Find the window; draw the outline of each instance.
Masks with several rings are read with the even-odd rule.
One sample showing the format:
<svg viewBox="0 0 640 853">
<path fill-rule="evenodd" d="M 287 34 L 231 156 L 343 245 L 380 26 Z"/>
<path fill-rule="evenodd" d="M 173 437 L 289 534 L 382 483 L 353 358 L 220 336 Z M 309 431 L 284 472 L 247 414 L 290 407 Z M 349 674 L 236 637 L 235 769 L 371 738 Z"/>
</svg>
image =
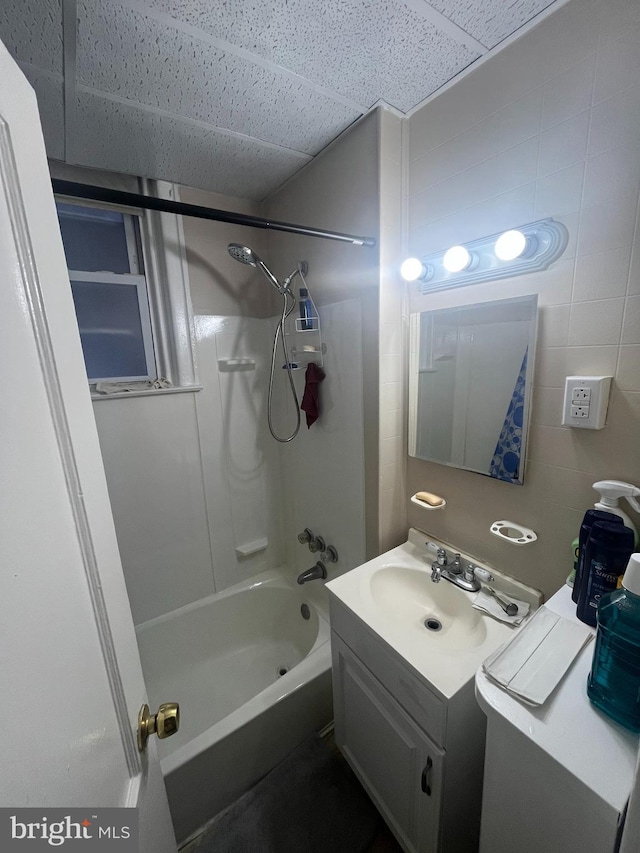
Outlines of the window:
<svg viewBox="0 0 640 853">
<path fill-rule="evenodd" d="M 132 381 L 155 380 L 158 376 L 153 338 L 148 289 L 142 248 L 140 215 L 75 203 L 57 202 L 58 214 L 89 383 L 101 381 Z"/>
</svg>

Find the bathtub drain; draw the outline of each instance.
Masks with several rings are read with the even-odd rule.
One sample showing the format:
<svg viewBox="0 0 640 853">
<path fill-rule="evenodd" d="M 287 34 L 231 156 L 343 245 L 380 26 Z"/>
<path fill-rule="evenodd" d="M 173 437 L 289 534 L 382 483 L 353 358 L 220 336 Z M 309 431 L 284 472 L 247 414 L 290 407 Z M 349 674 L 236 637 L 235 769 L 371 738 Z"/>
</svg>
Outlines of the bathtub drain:
<svg viewBox="0 0 640 853">
<path fill-rule="evenodd" d="M 303 603 L 301 606 L 300 610 L 302 617 L 306 620 L 310 619 L 310 610 L 307 604 Z"/>
<path fill-rule="evenodd" d="M 277 672 L 279 677 L 284 676 L 288 671 L 288 667 L 284 666 L 279 666 Z"/>
</svg>

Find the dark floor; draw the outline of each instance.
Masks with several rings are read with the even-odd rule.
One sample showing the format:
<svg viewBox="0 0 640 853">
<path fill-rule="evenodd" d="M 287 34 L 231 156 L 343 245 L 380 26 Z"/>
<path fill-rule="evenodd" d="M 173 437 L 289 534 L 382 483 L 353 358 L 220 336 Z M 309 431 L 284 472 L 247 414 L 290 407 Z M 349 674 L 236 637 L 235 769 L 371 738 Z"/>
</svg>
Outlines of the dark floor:
<svg viewBox="0 0 640 853">
<path fill-rule="evenodd" d="M 385 825 L 373 842 L 364 853 L 402 853 L 402 849 L 389 829 Z"/>
<path fill-rule="evenodd" d="M 399 845 L 392 833 L 380 817 L 381 828 L 371 844 L 363 853 L 402 853 L 402 849 Z M 355 775 L 335 745 L 332 733 L 325 737 L 325 742 L 340 761 L 348 774 L 352 776 L 356 782 Z M 188 844 L 180 848 L 180 853 L 196 853 L 200 840 L 202 836 L 198 836 Z M 282 851 L 282 853 L 292 853 L 292 851 Z"/>
<path fill-rule="evenodd" d="M 381 818 L 382 828 L 372 843 L 364 853 L 403 853 L 402 849 L 396 840 L 394 835 Z M 326 743 L 335 753 L 340 759 L 348 773 L 355 777 L 355 775 L 335 744 L 334 734 L 332 730 L 325 738 Z"/>
</svg>

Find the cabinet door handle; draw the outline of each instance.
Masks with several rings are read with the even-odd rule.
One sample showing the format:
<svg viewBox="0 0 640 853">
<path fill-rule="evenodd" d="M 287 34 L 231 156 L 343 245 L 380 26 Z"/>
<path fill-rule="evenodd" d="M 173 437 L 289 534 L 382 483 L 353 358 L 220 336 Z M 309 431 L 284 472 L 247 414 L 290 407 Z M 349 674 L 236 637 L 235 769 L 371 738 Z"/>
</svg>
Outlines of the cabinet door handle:
<svg viewBox="0 0 640 853">
<path fill-rule="evenodd" d="M 432 794 L 431 787 L 428 783 L 428 777 L 432 768 L 433 764 L 431 757 L 428 757 L 426 764 L 422 772 L 421 781 L 421 790 L 429 796 Z"/>
</svg>

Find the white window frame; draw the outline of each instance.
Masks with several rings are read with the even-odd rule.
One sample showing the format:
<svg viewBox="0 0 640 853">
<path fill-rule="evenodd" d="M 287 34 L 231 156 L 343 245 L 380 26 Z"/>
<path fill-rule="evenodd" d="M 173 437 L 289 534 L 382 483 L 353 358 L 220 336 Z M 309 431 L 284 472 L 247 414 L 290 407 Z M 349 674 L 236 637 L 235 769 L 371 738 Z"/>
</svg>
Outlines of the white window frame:
<svg viewBox="0 0 640 853">
<path fill-rule="evenodd" d="M 155 381 L 158 377 L 158 371 L 156 361 L 153 332 L 151 323 L 147 281 L 144 275 L 134 274 L 103 272 L 88 272 L 72 270 L 68 270 L 70 282 L 79 284 L 86 283 L 127 285 L 136 288 L 142 335 L 142 340 L 147 368 L 147 374 L 129 376 L 95 377 L 88 376 L 89 385 L 93 385 L 99 382 L 112 382 Z M 81 336 L 87 333 L 80 330 Z"/>
<path fill-rule="evenodd" d="M 137 286 L 147 365 L 156 367 L 156 376 L 90 379 L 89 384 L 93 386 L 97 382 L 141 382 L 141 392 L 127 392 L 126 397 L 135 394 L 161 394 L 184 390 L 200 390 L 195 347 L 195 327 L 191 302 L 182 218 L 176 215 L 60 195 L 55 200 L 65 203 L 114 210 L 120 213 L 136 216 L 139 224 L 139 243 L 129 220 L 125 216 L 125 230 L 130 259 L 132 250 L 136 258 L 141 253 L 145 274 L 85 273 L 69 269 L 70 280 L 126 283 Z M 178 185 L 166 182 L 140 179 L 143 194 L 179 201 Z M 168 379 L 172 387 L 168 389 L 142 390 L 142 384 L 159 378 Z M 96 400 L 112 399 L 121 395 L 94 394 L 92 388 L 92 397 Z"/>
</svg>

